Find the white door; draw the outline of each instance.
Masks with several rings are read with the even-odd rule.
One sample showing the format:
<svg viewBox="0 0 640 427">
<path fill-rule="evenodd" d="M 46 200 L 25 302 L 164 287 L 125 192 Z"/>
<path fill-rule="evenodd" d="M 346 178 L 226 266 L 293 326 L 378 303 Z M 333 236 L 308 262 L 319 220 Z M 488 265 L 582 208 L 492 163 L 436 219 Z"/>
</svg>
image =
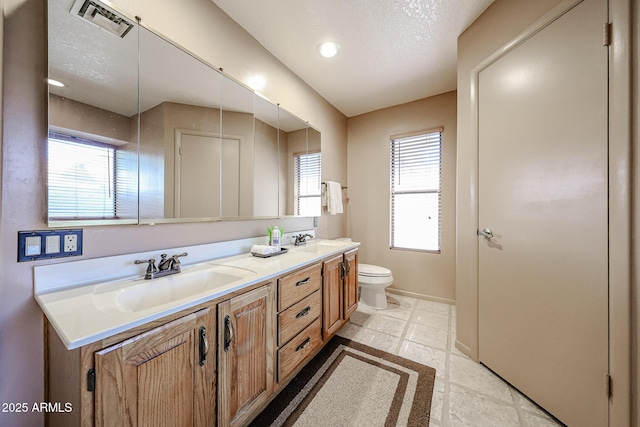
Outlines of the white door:
<svg viewBox="0 0 640 427">
<path fill-rule="evenodd" d="M 602 28 L 607 18 L 606 0 L 585 0 L 483 70 L 479 73 L 479 227 L 491 229 L 492 239 L 479 236 L 479 360 L 569 426 L 606 426 L 608 422 L 608 401 L 604 386 L 608 365 L 608 211 L 607 109 L 608 49 L 603 46 Z"/>
</svg>

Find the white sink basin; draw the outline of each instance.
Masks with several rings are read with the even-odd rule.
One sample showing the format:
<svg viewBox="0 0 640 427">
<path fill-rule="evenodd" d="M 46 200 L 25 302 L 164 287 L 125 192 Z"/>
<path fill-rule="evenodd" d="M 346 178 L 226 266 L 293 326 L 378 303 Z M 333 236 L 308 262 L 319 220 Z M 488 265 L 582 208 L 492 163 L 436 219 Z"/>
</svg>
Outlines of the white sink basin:
<svg viewBox="0 0 640 427">
<path fill-rule="evenodd" d="M 298 251 L 316 254 L 320 254 L 327 253 L 339 248 L 349 245 L 351 242 L 340 241 L 330 240 L 320 240 L 316 241 L 312 240 L 305 245 L 296 247 L 293 248 Z"/>
<path fill-rule="evenodd" d="M 94 292 L 94 302 L 98 308 L 104 311 L 135 312 L 157 307 L 197 295 L 254 276 L 256 272 L 246 269 L 228 266 L 215 265 L 208 268 L 186 271 L 172 275 L 151 280 L 137 279 L 104 286 L 97 286 Z"/>
</svg>

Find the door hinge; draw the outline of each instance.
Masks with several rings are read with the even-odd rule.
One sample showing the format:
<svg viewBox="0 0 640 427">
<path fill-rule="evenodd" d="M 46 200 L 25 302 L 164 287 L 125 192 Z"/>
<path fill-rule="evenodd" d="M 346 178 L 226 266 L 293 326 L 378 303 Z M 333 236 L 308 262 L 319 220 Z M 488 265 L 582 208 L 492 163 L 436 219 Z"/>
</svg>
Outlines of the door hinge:
<svg viewBox="0 0 640 427">
<path fill-rule="evenodd" d="M 605 23 L 603 26 L 603 46 L 610 46 L 611 44 L 611 23 Z"/>
<path fill-rule="evenodd" d="M 612 394 L 612 380 L 610 374 L 606 373 L 604 375 L 604 379 L 605 393 L 608 398 L 610 398 Z"/>
<path fill-rule="evenodd" d="M 89 392 L 95 391 L 95 383 L 96 381 L 95 370 L 96 369 L 92 368 L 87 372 L 87 391 L 91 391 Z"/>
</svg>

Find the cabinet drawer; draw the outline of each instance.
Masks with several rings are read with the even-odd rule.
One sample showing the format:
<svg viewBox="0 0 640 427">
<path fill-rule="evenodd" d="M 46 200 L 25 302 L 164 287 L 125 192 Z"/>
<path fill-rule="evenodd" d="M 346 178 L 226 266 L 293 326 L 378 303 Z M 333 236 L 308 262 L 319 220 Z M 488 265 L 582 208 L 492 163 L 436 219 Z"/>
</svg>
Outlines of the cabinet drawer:
<svg viewBox="0 0 640 427">
<path fill-rule="evenodd" d="M 284 381 L 295 369 L 302 362 L 320 346 L 323 344 L 321 332 L 321 321 L 319 318 L 310 325 L 287 344 L 278 351 L 278 381 Z"/>
<path fill-rule="evenodd" d="M 278 311 L 282 311 L 317 290 L 321 288 L 322 283 L 321 274 L 321 264 L 316 264 L 278 279 Z"/>
<path fill-rule="evenodd" d="M 313 293 L 284 311 L 278 314 L 278 346 L 282 346 L 314 320 L 320 317 L 321 311 L 321 306 L 322 298 L 320 290 Z"/>
</svg>

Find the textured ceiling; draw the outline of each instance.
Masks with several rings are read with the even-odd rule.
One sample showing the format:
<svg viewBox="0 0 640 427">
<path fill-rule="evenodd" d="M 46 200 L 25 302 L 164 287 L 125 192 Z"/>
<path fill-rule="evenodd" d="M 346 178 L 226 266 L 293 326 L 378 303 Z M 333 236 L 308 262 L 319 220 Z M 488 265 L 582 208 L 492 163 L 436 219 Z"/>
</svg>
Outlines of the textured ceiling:
<svg viewBox="0 0 640 427">
<path fill-rule="evenodd" d="M 332 104 L 348 117 L 446 92 L 456 88 L 456 50 L 457 38 L 494 0 L 289 0 L 211 0 L 216 4 L 277 58 Z M 325 40 L 336 40 L 341 46 L 340 53 L 335 58 L 324 59 L 317 53 L 316 46 Z"/>
</svg>

